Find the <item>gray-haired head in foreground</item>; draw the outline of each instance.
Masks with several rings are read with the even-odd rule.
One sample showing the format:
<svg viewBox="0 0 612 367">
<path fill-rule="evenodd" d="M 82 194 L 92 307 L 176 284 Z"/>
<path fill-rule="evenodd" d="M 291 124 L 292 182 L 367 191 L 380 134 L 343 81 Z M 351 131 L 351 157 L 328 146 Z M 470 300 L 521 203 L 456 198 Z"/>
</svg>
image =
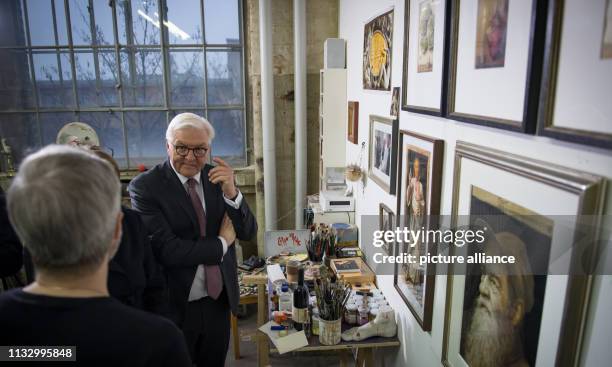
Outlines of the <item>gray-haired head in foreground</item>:
<svg viewBox="0 0 612 367">
<path fill-rule="evenodd" d="M 215 134 L 214 128 L 210 122 L 206 119 L 198 115 L 191 113 L 180 113 L 173 118 L 167 127 L 166 136 L 167 141 L 174 144 L 175 131 L 187 128 L 200 129 L 205 131 L 208 135 L 210 144 L 214 138 Z"/>
<path fill-rule="evenodd" d="M 120 182 L 109 163 L 79 148 L 56 145 L 50 145 L 27 157 L 22 164 L 7 193 L 7 203 L 10 219 L 19 237 L 31 254 L 36 268 L 52 271 L 68 271 L 72 269 L 83 269 L 100 264 L 108 252 L 113 239 L 117 217 L 120 207 Z"/>
</svg>

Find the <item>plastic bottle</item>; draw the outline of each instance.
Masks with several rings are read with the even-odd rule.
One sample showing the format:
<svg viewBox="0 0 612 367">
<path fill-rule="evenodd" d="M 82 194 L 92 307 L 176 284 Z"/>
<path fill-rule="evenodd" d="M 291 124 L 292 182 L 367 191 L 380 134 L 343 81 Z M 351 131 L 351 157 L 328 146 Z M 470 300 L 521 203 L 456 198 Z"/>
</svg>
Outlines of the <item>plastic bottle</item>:
<svg viewBox="0 0 612 367">
<path fill-rule="evenodd" d="M 279 311 L 283 311 L 290 312 L 292 311 L 293 304 L 293 300 L 292 295 L 287 284 L 286 283 L 282 285 L 281 290 L 279 297 Z"/>
</svg>

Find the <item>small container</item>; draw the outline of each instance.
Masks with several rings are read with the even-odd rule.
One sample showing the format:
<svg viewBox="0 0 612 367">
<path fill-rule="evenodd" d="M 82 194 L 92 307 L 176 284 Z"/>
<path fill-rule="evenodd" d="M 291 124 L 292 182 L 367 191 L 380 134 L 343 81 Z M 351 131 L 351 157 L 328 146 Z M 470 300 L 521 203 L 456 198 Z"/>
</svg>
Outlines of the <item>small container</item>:
<svg viewBox="0 0 612 367">
<path fill-rule="evenodd" d="M 315 335 L 319 335 L 319 323 L 320 319 L 319 312 L 318 308 L 313 308 L 312 311 L 312 334 Z"/>
<path fill-rule="evenodd" d="M 351 325 L 355 325 L 357 324 L 358 312 L 358 308 L 356 304 L 352 303 L 346 305 L 345 316 L 345 320 L 347 324 Z"/>
<path fill-rule="evenodd" d="M 385 299 L 384 295 L 381 294 L 383 293 L 376 295 L 371 298 L 370 301 L 373 302 L 378 302 L 382 300 L 386 300 Z"/>
<path fill-rule="evenodd" d="M 341 337 L 341 319 L 332 321 L 320 320 L 319 331 L 319 342 L 324 345 L 335 345 L 340 343 Z"/>
<path fill-rule="evenodd" d="M 369 322 L 369 308 L 365 307 L 361 306 L 363 307 L 358 308 L 358 318 L 357 322 L 359 326 L 363 325 Z"/>
<path fill-rule="evenodd" d="M 363 305 L 363 301 L 362 300 L 358 300 L 353 302 L 358 308 L 362 306 Z"/>
<path fill-rule="evenodd" d="M 378 289 L 375 289 L 371 290 L 371 292 L 374 298 L 375 297 L 379 295 L 382 295 L 382 291 Z"/>
<path fill-rule="evenodd" d="M 287 262 L 286 267 L 287 278 L 288 282 L 292 283 L 296 283 L 298 279 L 298 274 L 299 262 L 292 260 Z"/>
<path fill-rule="evenodd" d="M 356 303 L 358 301 L 363 301 L 363 295 L 356 294 L 351 297 L 351 299 Z"/>
<path fill-rule="evenodd" d="M 287 284 L 283 284 L 280 295 L 279 296 L 279 311 L 290 312 L 292 311 L 293 301 L 292 293 L 290 292 Z"/>
</svg>

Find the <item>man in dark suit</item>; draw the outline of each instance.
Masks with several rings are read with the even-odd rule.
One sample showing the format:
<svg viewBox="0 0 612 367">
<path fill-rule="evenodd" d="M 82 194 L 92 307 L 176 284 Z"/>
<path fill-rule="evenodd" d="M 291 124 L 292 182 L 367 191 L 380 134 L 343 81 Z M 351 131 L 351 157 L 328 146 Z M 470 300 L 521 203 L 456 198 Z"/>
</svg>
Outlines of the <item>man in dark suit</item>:
<svg viewBox="0 0 612 367">
<path fill-rule="evenodd" d="M 165 269 L 170 296 L 170 315 L 184 332 L 193 362 L 200 366 L 223 366 L 229 343 L 229 324 L 230 310 L 235 313 L 239 299 L 239 291 L 235 248 L 233 244 L 235 239 L 249 240 L 257 233 L 257 223 L 242 195 L 235 185 L 233 170 L 227 163 L 218 158 L 214 158 L 215 166 L 206 164 L 211 143 L 214 137 L 214 129 L 206 119 L 191 113 L 178 114 L 170 123 L 166 133 L 166 145 L 169 159 L 134 179 L 129 187 L 133 208 L 139 211 L 152 237 L 154 252 Z"/>
</svg>

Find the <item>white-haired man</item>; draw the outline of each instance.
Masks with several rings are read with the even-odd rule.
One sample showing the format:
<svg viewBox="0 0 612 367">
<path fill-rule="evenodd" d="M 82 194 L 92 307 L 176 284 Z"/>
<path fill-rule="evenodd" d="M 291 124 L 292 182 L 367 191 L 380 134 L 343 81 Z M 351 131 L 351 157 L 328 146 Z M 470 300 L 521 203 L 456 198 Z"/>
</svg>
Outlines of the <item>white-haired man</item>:
<svg viewBox="0 0 612 367">
<path fill-rule="evenodd" d="M 475 300 L 471 311 L 467 311 L 467 322 L 462 334 L 461 348 L 463 357 L 470 367 L 485 367 L 489 366 L 504 367 L 523 367 L 529 365 L 525 356 L 523 346 L 523 323 L 526 314 L 530 312 L 534 304 L 534 281 L 524 242 L 511 232 L 500 232 L 496 234 L 488 233 L 484 251 L 488 255 L 512 255 L 515 259 L 515 264 L 489 264 L 485 266 L 479 285 L 479 294 Z"/>
<path fill-rule="evenodd" d="M 255 219 L 242 195 L 235 185 L 233 169 L 220 158 L 214 158 L 215 166 L 206 164 L 211 144 L 215 134 L 212 126 L 206 119 L 191 113 L 178 114 L 170 123 L 166 133 L 167 161 L 140 175 L 132 181 L 129 187 L 133 208 L 140 212 L 145 223 L 153 237 L 152 242 L 159 261 L 165 269 L 170 295 L 170 317 L 182 328 L 194 363 L 200 366 L 224 366 L 229 342 L 229 324 L 230 310 L 235 313 L 237 309 L 239 298 L 235 249 L 233 245 L 235 238 L 249 240 L 257 233 L 257 225 Z"/>
<path fill-rule="evenodd" d="M 10 219 L 21 241 L 30 252 L 36 271 L 36 281 L 22 289 L 13 290 L 0 295 L 0 346 L 75 346 L 76 350 L 68 353 L 76 359 L 75 366 L 190 366 L 189 355 L 180 330 L 168 320 L 124 305 L 109 296 L 107 288 L 108 263 L 116 252 L 121 236 L 120 184 L 110 165 L 101 159 L 79 149 L 66 146 L 49 146 L 26 158 L 8 192 L 7 200 Z"/>
</svg>

